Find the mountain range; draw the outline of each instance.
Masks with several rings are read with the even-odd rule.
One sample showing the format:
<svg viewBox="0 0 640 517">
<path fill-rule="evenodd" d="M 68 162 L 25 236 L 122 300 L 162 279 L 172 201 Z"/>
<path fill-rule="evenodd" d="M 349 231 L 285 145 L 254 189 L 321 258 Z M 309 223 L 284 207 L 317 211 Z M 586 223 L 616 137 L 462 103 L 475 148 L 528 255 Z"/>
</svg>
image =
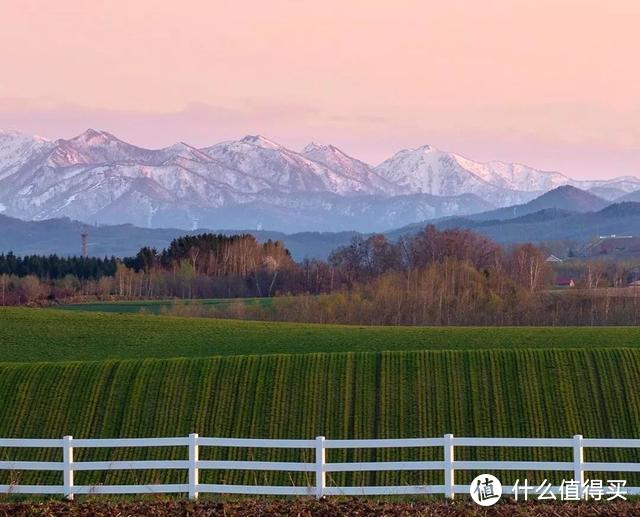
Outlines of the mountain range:
<svg viewBox="0 0 640 517">
<path fill-rule="evenodd" d="M 26 220 L 43 220 L 65 217 L 93 224 L 133 224 L 140 227 L 194 230 L 198 228 L 231 228 L 264 229 L 289 233 L 311 231 L 386 231 L 420 221 L 486 212 L 508 206 L 524 205 L 546 192 L 562 185 L 573 185 L 610 201 L 640 191 L 640 180 L 632 176 L 596 181 L 574 180 L 558 172 L 542 171 L 523 165 L 498 162 L 481 163 L 427 145 L 399 152 L 375 167 L 348 155 L 333 145 L 310 144 L 300 151 L 295 151 L 261 136 L 252 136 L 199 148 L 181 142 L 162 149 L 146 149 L 124 142 L 108 132 L 90 129 L 74 138 L 49 140 L 11 131 L 0 131 L 0 214 Z"/>
<path fill-rule="evenodd" d="M 554 242 L 554 253 L 567 254 L 569 249 L 580 250 L 588 244 L 593 255 L 593 243 L 611 243 L 611 239 L 599 239 L 603 236 L 638 236 L 640 225 L 640 202 L 609 203 L 589 192 L 566 185 L 549 191 L 528 203 L 464 217 L 451 217 L 413 224 L 384 233 L 392 240 L 418 232 L 429 222 L 441 229 L 466 228 L 485 235 L 502 245 L 523 242 Z M 12 251 L 18 255 L 43 254 L 78 255 L 80 250 L 80 233 L 89 233 L 88 246 L 89 254 L 95 256 L 133 256 L 143 245 L 160 249 L 165 248 L 171 240 L 181 235 L 199 233 L 206 230 L 187 230 L 176 228 L 142 228 L 129 224 L 92 226 L 65 218 L 36 221 L 25 221 L 0 215 L 0 252 Z M 314 232 L 286 233 L 262 230 L 245 230 L 213 229 L 208 231 L 228 234 L 251 233 L 261 242 L 271 239 L 281 240 L 291 252 L 294 259 L 315 258 L 326 259 L 332 250 L 350 243 L 354 236 L 368 236 L 357 232 Z"/>
</svg>

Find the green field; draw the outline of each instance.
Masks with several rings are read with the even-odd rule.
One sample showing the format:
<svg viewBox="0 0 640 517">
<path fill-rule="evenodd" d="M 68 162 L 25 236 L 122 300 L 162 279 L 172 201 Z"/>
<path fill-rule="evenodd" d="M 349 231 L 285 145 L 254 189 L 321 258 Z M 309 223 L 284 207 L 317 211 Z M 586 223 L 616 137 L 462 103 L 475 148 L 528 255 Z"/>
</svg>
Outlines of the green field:
<svg viewBox="0 0 640 517">
<path fill-rule="evenodd" d="M 168 310 L 175 306 L 193 305 L 207 307 L 219 307 L 236 303 L 241 302 L 248 305 L 258 303 L 262 305 L 270 305 L 272 298 L 242 298 L 238 299 L 220 298 L 213 299 L 183 300 L 174 300 L 170 299 L 160 300 L 127 301 L 107 302 L 82 303 L 59 305 L 60 310 L 118 313 L 142 313 L 161 314 L 163 311 Z"/>
<path fill-rule="evenodd" d="M 130 314 L 88 313 L 16 308 L 0 308 L 0 362 L 73 361 L 90 361 L 110 359 L 201 357 L 236 355 L 431 350 L 480 350 L 521 349 L 532 350 L 556 348 L 594 350 L 608 348 L 640 348 L 640 327 L 564 328 L 377 327 L 252 322 Z"/>
<path fill-rule="evenodd" d="M 515 436 L 568 437 L 579 432 L 588 437 L 637 437 L 640 424 L 640 330 L 635 328 L 579 329 L 370 328 L 259 323 L 151 316 L 69 312 L 28 309 L 2 309 L 0 313 L 0 436 L 9 437 L 130 437 L 182 435 L 194 432 L 209 436 L 292 438 L 310 438 L 322 434 L 329 438 L 374 438 L 436 436 L 449 432 L 463 436 Z M 333 475 L 330 482 L 356 484 L 441 482 L 439 473 L 407 472 Z M 310 484 L 304 475 L 208 471 L 202 474 L 204 482 Z M 440 458 L 441 450 L 330 451 L 329 461 Z M 570 451 L 528 450 L 501 449 L 468 451 L 461 449 L 458 458 L 557 459 L 570 461 Z M 179 479 L 182 473 L 139 472 L 109 474 L 77 473 L 77 482 L 168 482 Z M 159 449 L 151 451 L 77 450 L 77 459 L 184 458 L 184 450 Z M 312 459 L 303 452 L 217 450 L 204 448 L 202 458 L 257 459 Z M 20 457 L 55 458 L 54 453 L 0 450 L 3 460 Z M 20 483 L 57 480 L 56 474 L 21 473 Z M 608 452 L 607 460 L 640 460 L 628 450 Z M 586 461 L 598 460 L 602 456 L 590 451 Z M 5 482 L 11 482 L 15 473 L 5 473 Z M 538 480 L 538 474 L 529 473 L 528 479 Z"/>
</svg>

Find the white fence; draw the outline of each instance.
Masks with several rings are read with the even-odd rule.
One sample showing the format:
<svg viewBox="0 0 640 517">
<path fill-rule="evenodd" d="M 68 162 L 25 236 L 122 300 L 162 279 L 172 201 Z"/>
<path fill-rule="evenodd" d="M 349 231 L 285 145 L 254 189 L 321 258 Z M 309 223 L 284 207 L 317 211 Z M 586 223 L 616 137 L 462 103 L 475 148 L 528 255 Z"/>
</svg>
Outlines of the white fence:
<svg viewBox="0 0 640 517">
<path fill-rule="evenodd" d="M 359 496 L 374 495 L 440 494 L 452 499 L 455 494 L 468 493 L 468 485 L 455 485 L 455 471 L 556 471 L 569 473 L 572 479 L 583 484 L 586 472 L 640 472 L 640 463 L 628 463 L 584 462 L 585 448 L 640 448 L 640 439 L 584 439 L 580 434 L 570 438 L 553 439 L 541 438 L 473 438 L 455 437 L 450 434 L 435 438 L 348 440 L 328 440 L 321 436 L 313 440 L 290 440 L 211 438 L 191 434 L 187 437 L 124 439 L 75 439 L 69 436 L 59 439 L 0 439 L 0 448 L 62 448 L 61 462 L 0 461 L 0 470 L 21 471 L 62 471 L 64 485 L 0 485 L 0 493 L 31 494 L 61 494 L 72 500 L 75 494 L 121 494 L 184 493 L 195 500 L 199 493 L 312 496 L 317 497 L 343 495 Z M 363 472 L 368 471 L 443 471 L 444 485 L 394 486 L 327 486 L 326 475 L 333 472 Z M 143 470 L 149 469 L 171 469 L 188 471 L 188 484 L 112 485 L 79 486 L 74 484 L 74 471 Z M 223 470 L 272 471 L 306 472 L 315 474 L 314 486 L 279 486 L 204 484 L 199 482 L 199 470 Z M 460 461 L 455 459 L 455 446 L 474 447 L 517 447 L 570 448 L 573 452 L 573 462 L 544 461 Z M 330 449 L 389 448 L 412 448 L 435 447 L 442 449 L 442 461 L 362 462 L 340 463 L 326 461 L 326 451 Z M 93 461 L 73 462 L 73 448 L 169 447 L 179 446 L 188 448 L 188 460 L 120 461 Z M 213 447 L 315 449 L 315 462 L 243 461 L 199 460 L 200 447 Z M 640 495 L 640 487 L 626 487 L 626 495 Z M 513 493 L 513 489 L 506 486 L 503 493 Z"/>
</svg>

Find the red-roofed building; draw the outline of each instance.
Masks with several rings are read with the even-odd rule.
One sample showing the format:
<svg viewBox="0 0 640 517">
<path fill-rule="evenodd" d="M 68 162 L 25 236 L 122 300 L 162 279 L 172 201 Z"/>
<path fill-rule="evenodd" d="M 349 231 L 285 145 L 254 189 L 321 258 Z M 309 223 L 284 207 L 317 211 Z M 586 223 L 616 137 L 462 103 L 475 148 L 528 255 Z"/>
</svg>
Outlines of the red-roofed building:
<svg viewBox="0 0 640 517">
<path fill-rule="evenodd" d="M 575 282 L 573 278 L 567 277 L 557 277 L 556 280 L 555 285 L 558 287 L 566 287 L 571 288 L 576 286 Z"/>
</svg>

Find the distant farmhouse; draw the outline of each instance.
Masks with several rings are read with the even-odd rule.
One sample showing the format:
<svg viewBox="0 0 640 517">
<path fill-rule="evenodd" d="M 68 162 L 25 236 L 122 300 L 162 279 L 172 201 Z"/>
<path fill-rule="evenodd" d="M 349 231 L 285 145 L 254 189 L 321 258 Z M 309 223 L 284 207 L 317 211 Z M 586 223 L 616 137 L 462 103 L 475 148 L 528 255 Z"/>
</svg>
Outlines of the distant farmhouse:
<svg viewBox="0 0 640 517">
<path fill-rule="evenodd" d="M 555 287 L 571 288 L 575 287 L 576 284 L 573 278 L 567 277 L 557 277 L 555 283 Z"/>
</svg>

